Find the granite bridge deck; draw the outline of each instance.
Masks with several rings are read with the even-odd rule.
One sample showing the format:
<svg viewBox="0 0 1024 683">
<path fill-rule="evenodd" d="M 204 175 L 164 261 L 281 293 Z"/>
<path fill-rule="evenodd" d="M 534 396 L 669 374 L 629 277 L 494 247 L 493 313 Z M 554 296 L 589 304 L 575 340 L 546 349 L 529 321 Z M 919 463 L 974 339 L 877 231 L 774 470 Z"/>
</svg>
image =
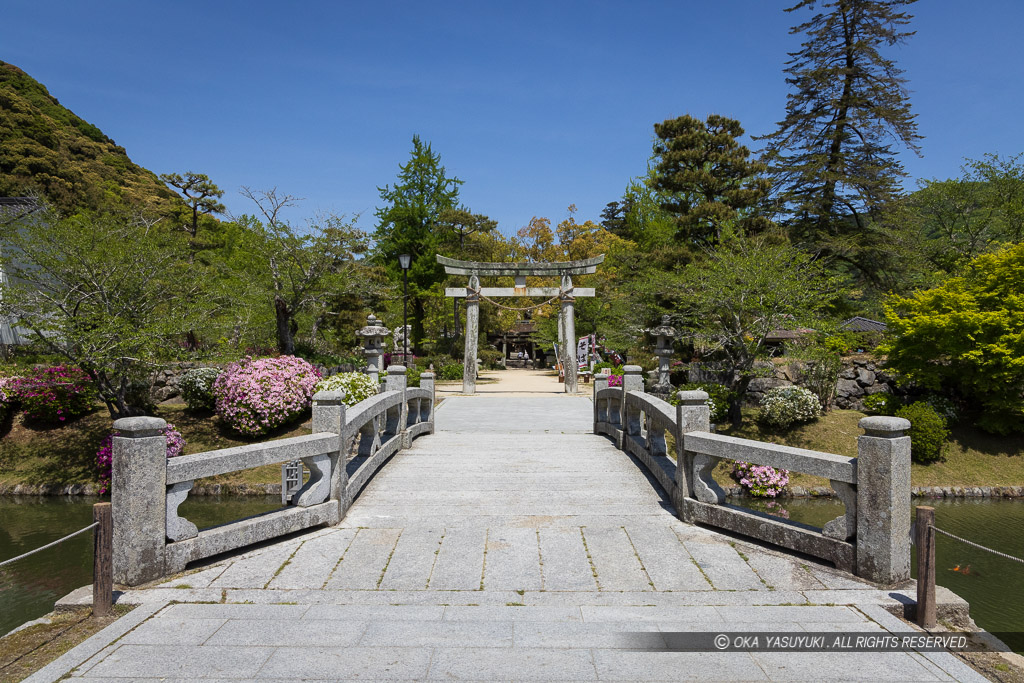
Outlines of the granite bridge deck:
<svg viewBox="0 0 1024 683">
<path fill-rule="evenodd" d="M 647 632 L 641 648 L 657 648 L 662 632 L 759 631 L 902 633 L 912 629 L 884 608 L 908 600 L 905 594 L 882 590 L 835 569 L 681 522 L 657 484 L 605 437 L 592 435 L 592 402 L 583 396 L 493 397 L 448 397 L 436 412 L 437 434 L 419 438 L 378 472 L 338 526 L 305 533 L 194 569 L 150 587 L 126 591 L 119 600 L 141 606 L 30 679 L 135 680 L 255 679 L 560 680 L 985 680 L 950 654 L 886 653 L 671 652 L 634 649 L 623 633 Z"/>
</svg>

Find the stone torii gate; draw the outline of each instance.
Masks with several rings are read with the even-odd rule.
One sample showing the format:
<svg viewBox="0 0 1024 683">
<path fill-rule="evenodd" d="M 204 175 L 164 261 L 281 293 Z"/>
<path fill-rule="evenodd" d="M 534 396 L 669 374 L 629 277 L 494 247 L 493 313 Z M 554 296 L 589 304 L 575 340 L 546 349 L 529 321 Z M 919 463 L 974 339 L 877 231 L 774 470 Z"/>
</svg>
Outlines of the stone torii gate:
<svg viewBox="0 0 1024 683">
<path fill-rule="evenodd" d="M 560 301 L 558 328 L 561 361 L 564 371 L 566 393 L 575 393 L 577 389 L 577 369 L 574 306 L 575 297 L 595 297 L 594 288 L 573 288 L 571 275 L 593 274 L 605 257 L 601 255 L 588 259 L 561 262 L 505 263 L 463 261 L 437 255 L 437 262 L 444 266 L 447 275 L 469 275 L 468 288 L 445 288 L 446 297 L 466 298 L 465 348 L 463 382 L 463 394 L 475 394 L 476 365 L 479 318 L 479 302 L 481 298 L 500 297 L 546 297 Z M 515 287 L 493 287 L 481 288 L 479 280 L 480 276 L 514 277 Z M 560 287 L 526 287 L 526 276 L 537 277 L 560 277 Z"/>
</svg>

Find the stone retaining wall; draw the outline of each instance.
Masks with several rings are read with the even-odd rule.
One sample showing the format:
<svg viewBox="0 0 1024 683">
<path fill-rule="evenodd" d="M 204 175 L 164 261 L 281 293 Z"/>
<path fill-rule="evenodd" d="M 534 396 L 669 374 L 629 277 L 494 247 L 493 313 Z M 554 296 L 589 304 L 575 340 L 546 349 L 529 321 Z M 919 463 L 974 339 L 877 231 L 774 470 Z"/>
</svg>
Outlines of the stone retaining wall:
<svg viewBox="0 0 1024 683">
<path fill-rule="evenodd" d="M 838 380 L 835 407 L 843 409 L 863 410 L 863 398 L 876 393 L 896 393 L 894 380 L 874 360 L 865 358 L 854 358 L 845 361 Z M 784 365 L 772 365 L 774 376 L 756 378 L 751 381 L 747 391 L 746 401 L 754 405 L 759 405 L 767 391 L 777 387 L 799 385 L 799 364 L 795 362 Z"/>
</svg>

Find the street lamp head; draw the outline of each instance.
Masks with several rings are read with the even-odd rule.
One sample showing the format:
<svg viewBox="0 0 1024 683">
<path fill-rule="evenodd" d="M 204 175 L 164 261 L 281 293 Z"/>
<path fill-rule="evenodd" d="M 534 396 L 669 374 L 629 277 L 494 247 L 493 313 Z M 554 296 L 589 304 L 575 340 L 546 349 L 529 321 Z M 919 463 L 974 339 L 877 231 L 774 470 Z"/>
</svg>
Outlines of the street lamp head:
<svg viewBox="0 0 1024 683">
<path fill-rule="evenodd" d="M 398 256 L 400 265 L 403 270 L 409 269 L 411 262 L 411 255 L 407 254 L 402 254 Z"/>
</svg>

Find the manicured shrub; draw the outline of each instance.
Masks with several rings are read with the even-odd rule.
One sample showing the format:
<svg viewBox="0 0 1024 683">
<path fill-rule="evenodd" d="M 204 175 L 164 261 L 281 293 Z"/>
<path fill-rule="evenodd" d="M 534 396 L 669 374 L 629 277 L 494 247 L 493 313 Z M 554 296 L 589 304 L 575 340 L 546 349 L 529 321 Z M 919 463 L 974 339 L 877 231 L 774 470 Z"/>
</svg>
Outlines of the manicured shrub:
<svg viewBox="0 0 1024 683">
<path fill-rule="evenodd" d="M 421 375 L 424 370 L 420 366 L 407 368 L 406 374 L 407 382 L 407 387 L 419 387 Z"/>
<path fill-rule="evenodd" d="M 623 387 L 623 374 L 610 374 L 608 380 L 608 387 Z"/>
<path fill-rule="evenodd" d="M 464 367 L 462 363 L 449 363 L 440 367 L 437 373 L 437 378 L 440 380 L 458 380 L 463 379 Z"/>
<path fill-rule="evenodd" d="M 352 406 L 378 393 L 378 386 L 368 374 L 356 372 L 348 372 L 333 375 L 318 382 L 315 387 L 315 392 L 326 391 L 340 392 L 344 394 L 343 401 L 347 406 Z"/>
<path fill-rule="evenodd" d="M 178 383 L 179 390 L 189 409 L 194 410 L 214 410 L 216 403 L 213 388 L 214 383 L 220 373 L 218 368 L 193 368 L 184 373 Z"/>
<path fill-rule="evenodd" d="M 292 356 L 283 356 L 275 358 L 253 359 L 248 357 L 225 368 L 213 383 L 217 415 L 233 430 L 245 436 L 261 436 L 296 419 L 311 407 L 314 388 L 320 377 L 320 372 L 305 360 Z"/>
<path fill-rule="evenodd" d="M 98 397 L 94 385 L 84 371 L 74 367 L 59 366 L 32 370 L 28 375 L 16 379 L 8 384 L 8 392 L 19 402 L 24 413 L 31 419 L 49 423 L 60 423 L 89 411 L 93 406 Z"/>
<path fill-rule="evenodd" d="M 911 422 L 911 427 L 907 435 L 911 437 L 911 448 L 912 460 L 924 464 L 934 462 L 942 459 L 942 452 L 949 433 L 946 427 L 946 420 L 932 406 L 925 402 L 917 401 L 896 411 L 896 416 L 904 418 Z"/>
<path fill-rule="evenodd" d="M 105 436 L 96 454 L 97 467 L 99 474 L 100 494 L 108 493 L 111 485 L 112 465 L 112 438 L 121 434 L 116 430 Z M 186 441 L 173 424 L 168 423 L 162 431 L 166 438 L 168 458 L 176 457 L 183 454 Z"/>
<path fill-rule="evenodd" d="M 614 363 L 605 361 L 595 364 L 593 371 L 596 374 L 600 374 L 602 370 L 609 369 L 611 374 L 616 374 L 621 375 L 624 373 L 623 366 L 614 364 Z"/>
<path fill-rule="evenodd" d="M 764 424 L 775 428 L 784 429 L 796 424 L 804 423 L 813 420 L 820 414 L 821 405 L 817 396 L 809 390 L 793 386 L 772 388 L 768 391 L 762 401 L 758 419 Z"/>
<path fill-rule="evenodd" d="M 678 391 L 691 391 L 698 390 L 705 391 L 709 396 L 708 404 L 710 411 L 710 421 L 717 424 L 727 420 L 732 393 L 728 388 L 721 384 L 708 382 L 682 384 L 673 392 L 669 402 L 673 405 L 679 405 Z"/>
<path fill-rule="evenodd" d="M 899 408 L 901 404 L 900 399 L 893 395 L 885 392 L 867 395 L 862 402 L 866 412 L 877 415 L 892 416 Z"/>
<path fill-rule="evenodd" d="M 756 465 L 741 461 L 735 461 L 730 475 L 753 497 L 776 497 L 785 490 L 789 482 L 789 471 L 782 469 L 778 469 L 764 465 Z"/>
</svg>

